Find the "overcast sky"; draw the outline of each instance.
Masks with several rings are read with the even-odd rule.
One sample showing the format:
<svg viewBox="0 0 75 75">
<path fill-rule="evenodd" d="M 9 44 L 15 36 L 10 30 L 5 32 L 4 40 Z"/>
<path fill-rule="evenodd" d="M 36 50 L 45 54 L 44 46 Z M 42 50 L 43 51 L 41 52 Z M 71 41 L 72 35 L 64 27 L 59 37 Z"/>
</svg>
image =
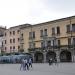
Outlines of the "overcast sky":
<svg viewBox="0 0 75 75">
<path fill-rule="evenodd" d="M 0 0 L 0 26 L 7 26 L 7 28 L 17 25 L 22 24 L 28 23 L 31 24 L 35 24 L 49 21 L 57 19 L 66 17 L 73 16 L 75 15 L 75 0 Z"/>
</svg>

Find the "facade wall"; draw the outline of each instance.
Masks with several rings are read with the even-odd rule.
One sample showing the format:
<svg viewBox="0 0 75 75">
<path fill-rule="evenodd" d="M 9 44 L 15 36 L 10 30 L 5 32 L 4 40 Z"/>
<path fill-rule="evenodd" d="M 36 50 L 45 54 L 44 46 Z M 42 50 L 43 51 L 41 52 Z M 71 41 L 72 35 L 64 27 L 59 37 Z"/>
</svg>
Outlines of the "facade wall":
<svg viewBox="0 0 75 75">
<path fill-rule="evenodd" d="M 18 41 L 18 38 L 20 38 L 20 32 L 19 27 L 15 28 L 10 28 L 5 31 L 4 36 L 4 42 L 3 40 L 4 44 L 4 51 L 7 53 L 14 52 L 18 52 L 18 46 L 20 46 L 20 41 Z M 15 42 L 13 44 L 13 39 L 15 39 Z M 10 38 L 12 42 L 10 44 Z M 6 39 L 6 43 L 5 45 L 5 41 Z M 15 49 L 12 48 L 15 47 Z M 14 35 L 13 33 L 14 30 Z M 19 33 L 18 31 L 19 29 Z M 11 46 L 11 50 L 10 48 Z M 6 48 L 6 49 L 5 50 L 5 48 Z"/>
<path fill-rule="evenodd" d="M 25 27 L 21 28 L 21 30 L 20 27 L 21 26 L 13 27 L 12 27 L 6 30 L 5 32 L 7 35 L 3 37 L 5 42 L 5 40 L 7 40 L 7 44 L 4 43 L 4 51 L 9 52 L 10 52 L 10 46 L 13 46 L 11 47 L 15 46 L 15 52 L 18 51 L 18 46 L 21 46 L 20 42 L 23 42 L 23 45 L 22 43 L 24 51 L 27 52 L 28 52 L 29 47 L 29 43 L 32 42 L 36 43 L 35 44 L 35 48 L 37 48 L 41 47 L 41 42 L 46 39 L 40 37 L 40 30 L 43 30 L 44 32 L 44 29 L 47 29 L 47 38 L 51 37 L 49 38 L 52 38 L 50 40 L 55 37 L 57 40 L 60 40 L 60 44 L 63 45 L 68 45 L 68 37 L 69 37 L 73 36 L 74 38 L 75 34 L 73 31 L 71 36 L 71 33 L 67 33 L 67 28 L 66 27 L 67 25 L 71 25 L 71 24 L 75 23 L 75 17 L 68 17 L 70 18 L 66 18 L 52 21 L 43 23 L 37 24 L 30 26 L 32 25 Z M 35 32 L 35 39 L 29 39 L 29 32 Z M 60 27 L 60 33 L 61 34 L 57 35 L 56 28 L 59 27 Z M 52 28 L 55 28 L 55 34 L 53 37 L 52 32 Z M 18 41 L 18 38 L 22 37 L 21 36 L 22 33 L 23 35 L 23 40 L 21 41 L 22 40 Z M 13 38 L 15 39 L 15 43 L 10 43 L 10 39 L 14 39 Z M 11 32 L 15 31 L 15 35 L 10 35 L 10 30 Z M 21 33 L 17 33 L 17 31 L 20 29 L 20 32 Z M 5 46 L 7 48 L 5 51 Z M 12 47 L 12 49 L 11 52 L 13 49 Z"/>
<path fill-rule="evenodd" d="M 58 20 L 53 22 L 46 23 L 35 25 L 31 27 L 26 28 L 22 30 L 24 35 L 24 45 L 25 43 L 24 48 L 27 50 L 29 47 L 29 42 L 33 41 L 31 40 L 29 40 L 29 32 L 33 32 L 34 30 L 35 34 L 35 39 L 32 40 L 35 42 L 36 49 L 38 47 L 41 47 L 41 42 L 42 38 L 40 36 L 40 30 L 48 29 L 47 30 L 47 34 L 48 36 L 46 37 L 57 37 L 55 38 L 60 39 L 61 46 L 62 45 L 68 45 L 68 37 L 71 37 L 71 34 L 69 33 L 67 33 L 67 29 L 66 26 L 69 25 L 70 25 L 70 20 L 72 25 L 74 22 L 75 24 L 75 18 L 70 18 L 72 19 L 67 19 L 63 20 L 62 18 L 62 20 Z M 53 26 L 56 30 L 56 27 L 58 27 L 59 25 L 60 29 L 60 35 L 54 34 L 56 35 L 52 36 L 52 30 Z M 75 36 L 75 33 L 72 32 L 72 36 Z"/>
<path fill-rule="evenodd" d="M 4 35 L 5 36 L 0 37 L 0 46 L 2 45 L 1 43 L 3 42 L 3 48 L 2 48 L 4 52 L 8 53 L 15 52 L 19 52 L 19 50 L 24 50 L 24 52 L 28 52 L 33 53 L 33 57 L 35 55 L 36 58 L 36 60 L 45 59 L 44 62 L 46 59 L 46 58 L 49 59 L 49 58 L 47 58 L 47 55 L 47 54 L 52 57 L 53 52 L 54 53 L 53 60 L 55 55 L 58 61 L 61 61 L 59 60 L 61 57 L 62 62 L 64 57 L 64 61 L 71 61 L 72 58 L 72 61 L 75 61 L 75 50 L 74 52 L 75 46 L 74 48 L 75 44 L 75 28 L 73 32 L 72 28 L 73 29 L 72 25 L 74 24 L 75 26 L 75 16 L 71 17 L 70 17 L 56 20 L 48 22 L 37 24 L 34 25 L 26 24 L 18 26 L 12 27 L 3 31 Z M 46 29 L 47 31 L 47 35 L 43 35 L 42 37 L 40 32 L 42 30 L 44 34 Z M 67 32 L 67 26 L 70 25 L 70 30 L 71 31 Z M 72 45 L 70 48 L 69 44 L 68 40 L 69 38 L 71 39 L 71 43 L 70 45 Z M 42 48 L 41 45 L 43 41 L 45 45 L 46 46 Z M 57 34 L 57 26 L 60 30 L 60 33 Z M 48 48 L 47 43 L 49 42 L 51 41 L 51 44 Z M 55 29 L 55 33 L 52 32 L 52 29 Z M 34 34 L 34 36 L 32 39 L 32 34 Z M 11 44 L 10 40 L 11 38 L 12 42 Z M 15 39 L 15 42 L 13 42 L 13 39 Z M 13 30 L 14 32 L 16 34 L 13 34 Z M 29 34 L 31 34 L 31 38 L 30 36 Z M 32 52 L 30 51 L 33 50 Z M 35 53 L 37 54 L 36 56 Z M 11 35 L 10 33 L 11 31 Z M 59 41 L 59 45 L 58 43 Z M 32 45 L 33 43 L 33 47 Z M 3 41 L 2 40 L 3 38 Z"/>
</svg>

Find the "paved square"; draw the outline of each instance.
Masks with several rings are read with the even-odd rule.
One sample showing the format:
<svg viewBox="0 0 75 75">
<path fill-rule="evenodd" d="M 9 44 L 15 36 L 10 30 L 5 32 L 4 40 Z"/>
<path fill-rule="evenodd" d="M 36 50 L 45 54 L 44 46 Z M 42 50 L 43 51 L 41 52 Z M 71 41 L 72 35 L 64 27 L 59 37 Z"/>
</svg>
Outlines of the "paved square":
<svg viewBox="0 0 75 75">
<path fill-rule="evenodd" d="M 33 64 L 33 68 L 31 70 L 31 67 L 29 71 L 22 71 L 24 70 L 20 71 L 20 64 L 0 64 L 0 75 L 75 75 L 75 63 L 60 63 L 57 65 L 54 64 L 50 66 L 49 67 L 48 63 L 44 63 L 40 64 L 41 63 L 37 64 L 39 63 L 35 64 L 37 63 Z"/>
</svg>

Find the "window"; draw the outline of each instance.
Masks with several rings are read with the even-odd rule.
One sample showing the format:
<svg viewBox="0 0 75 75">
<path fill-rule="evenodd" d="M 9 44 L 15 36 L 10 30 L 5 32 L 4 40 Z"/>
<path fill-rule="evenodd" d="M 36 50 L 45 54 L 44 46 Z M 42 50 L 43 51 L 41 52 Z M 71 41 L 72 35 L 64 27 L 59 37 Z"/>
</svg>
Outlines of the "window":
<svg viewBox="0 0 75 75">
<path fill-rule="evenodd" d="M 7 43 L 6 39 L 5 41 L 5 45 Z"/>
<path fill-rule="evenodd" d="M 72 32 L 75 32 L 75 24 L 72 24 Z"/>
<path fill-rule="evenodd" d="M 58 46 L 60 46 L 60 40 L 58 40 Z"/>
<path fill-rule="evenodd" d="M 13 35 L 15 35 L 15 31 L 13 31 Z"/>
<path fill-rule="evenodd" d="M 2 42 L 2 48 L 3 46 L 3 40 Z"/>
<path fill-rule="evenodd" d="M 10 32 L 10 36 L 12 34 L 11 30 Z"/>
<path fill-rule="evenodd" d="M 33 32 L 33 38 L 35 38 L 35 32 Z"/>
<path fill-rule="evenodd" d="M 68 45 L 71 45 L 71 38 L 68 38 Z"/>
<path fill-rule="evenodd" d="M 47 43 L 47 47 L 50 47 L 51 45 L 51 41 L 48 41 Z"/>
<path fill-rule="evenodd" d="M 44 36 L 47 36 L 47 29 L 45 29 L 44 32 Z"/>
<path fill-rule="evenodd" d="M 10 51 L 12 48 L 12 46 L 10 46 Z"/>
<path fill-rule="evenodd" d="M 41 48 L 45 48 L 45 42 L 41 42 Z"/>
<path fill-rule="evenodd" d="M 23 33 L 21 35 L 23 38 Z"/>
<path fill-rule="evenodd" d="M 74 46 L 75 44 L 75 38 L 73 38 L 73 42 L 72 42 Z"/>
<path fill-rule="evenodd" d="M 12 43 L 12 39 L 10 39 L 10 43 Z"/>
<path fill-rule="evenodd" d="M 21 30 L 17 30 L 18 35 L 20 31 Z"/>
<path fill-rule="evenodd" d="M 7 47 L 5 47 L 5 52 L 7 49 Z"/>
<path fill-rule="evenodd" d="M 20 40 L 20 38 L 18 38 L 18 43 Z"/>
<path fill-rule="evenodd" d="M 18 49 L 20 49 L 20 46 L 18 46 Z"/>
<path fill-rule="evenodd" d="M 15 46 L 13 46 L 13 49 L 15 49 Z"/>
<path fill-rule="evenodd" d="M 35 32 L 29 32 L 29 39 L 35 38 Z"/>
<path fill-rule="evenodd" d="M 13 43 L 15 43 L 15 39 L 13 39 Z"/>
<path fill-rule="evenodd" d="M 29 42 L 29 48 L 32 48 L 32 44 L 33 43 Z"/>
<path fill-rule="evenodd" d="M 6 32 L 5 35 L 6 37 Z"/>
<path fill-rule="evenodd" d="M 32 32 L 29 32 L 29 39 L 32 39 Z"/>
<path fill-rule="evenodd" d="M 57 34 L 60 34 L 60 27 L 57 27 Z"/>
<path fill-rule="evenodd" d="M 68 32 L 72 31 L 70 29 L 70 25 L 67 25 L 67 32 Z"/>
<path fill-rule="evenodd" d="M 29 48 L 35 48 L 35 43 L 29 42 Z"/>
<path fill-rule="evenodd" d="M 43 30 L 40 30 L 40 37 L 43 37 Z"/>
<path fill-rule="evenodd" d="M 55 35 L 55 28 L 52 28 L 52 35 Z"/>
</svg>

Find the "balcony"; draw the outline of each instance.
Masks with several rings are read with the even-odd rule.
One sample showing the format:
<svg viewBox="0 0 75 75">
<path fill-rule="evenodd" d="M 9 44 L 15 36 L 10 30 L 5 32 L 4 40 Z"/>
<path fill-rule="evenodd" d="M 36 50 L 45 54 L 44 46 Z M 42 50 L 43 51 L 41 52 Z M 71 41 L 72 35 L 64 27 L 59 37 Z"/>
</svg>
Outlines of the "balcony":
<svg viewBox="0 0 75 75">
<path fill-rule="evenodd" d="M 67 49 L 70 50 L 75 48 L 73 45 L 60 45 L 58 46 L 51 46 L 43 47 L 33 48 L 29 48 L 28 51 L 31 52 L 39 51 L 43 52 L 44 50 L 48 51 L 49 50 L 55 50 L 53 51 L 60 50 L 61 49 L 62 51 L 62 49 L 65 50 Z"/>
</svg>

